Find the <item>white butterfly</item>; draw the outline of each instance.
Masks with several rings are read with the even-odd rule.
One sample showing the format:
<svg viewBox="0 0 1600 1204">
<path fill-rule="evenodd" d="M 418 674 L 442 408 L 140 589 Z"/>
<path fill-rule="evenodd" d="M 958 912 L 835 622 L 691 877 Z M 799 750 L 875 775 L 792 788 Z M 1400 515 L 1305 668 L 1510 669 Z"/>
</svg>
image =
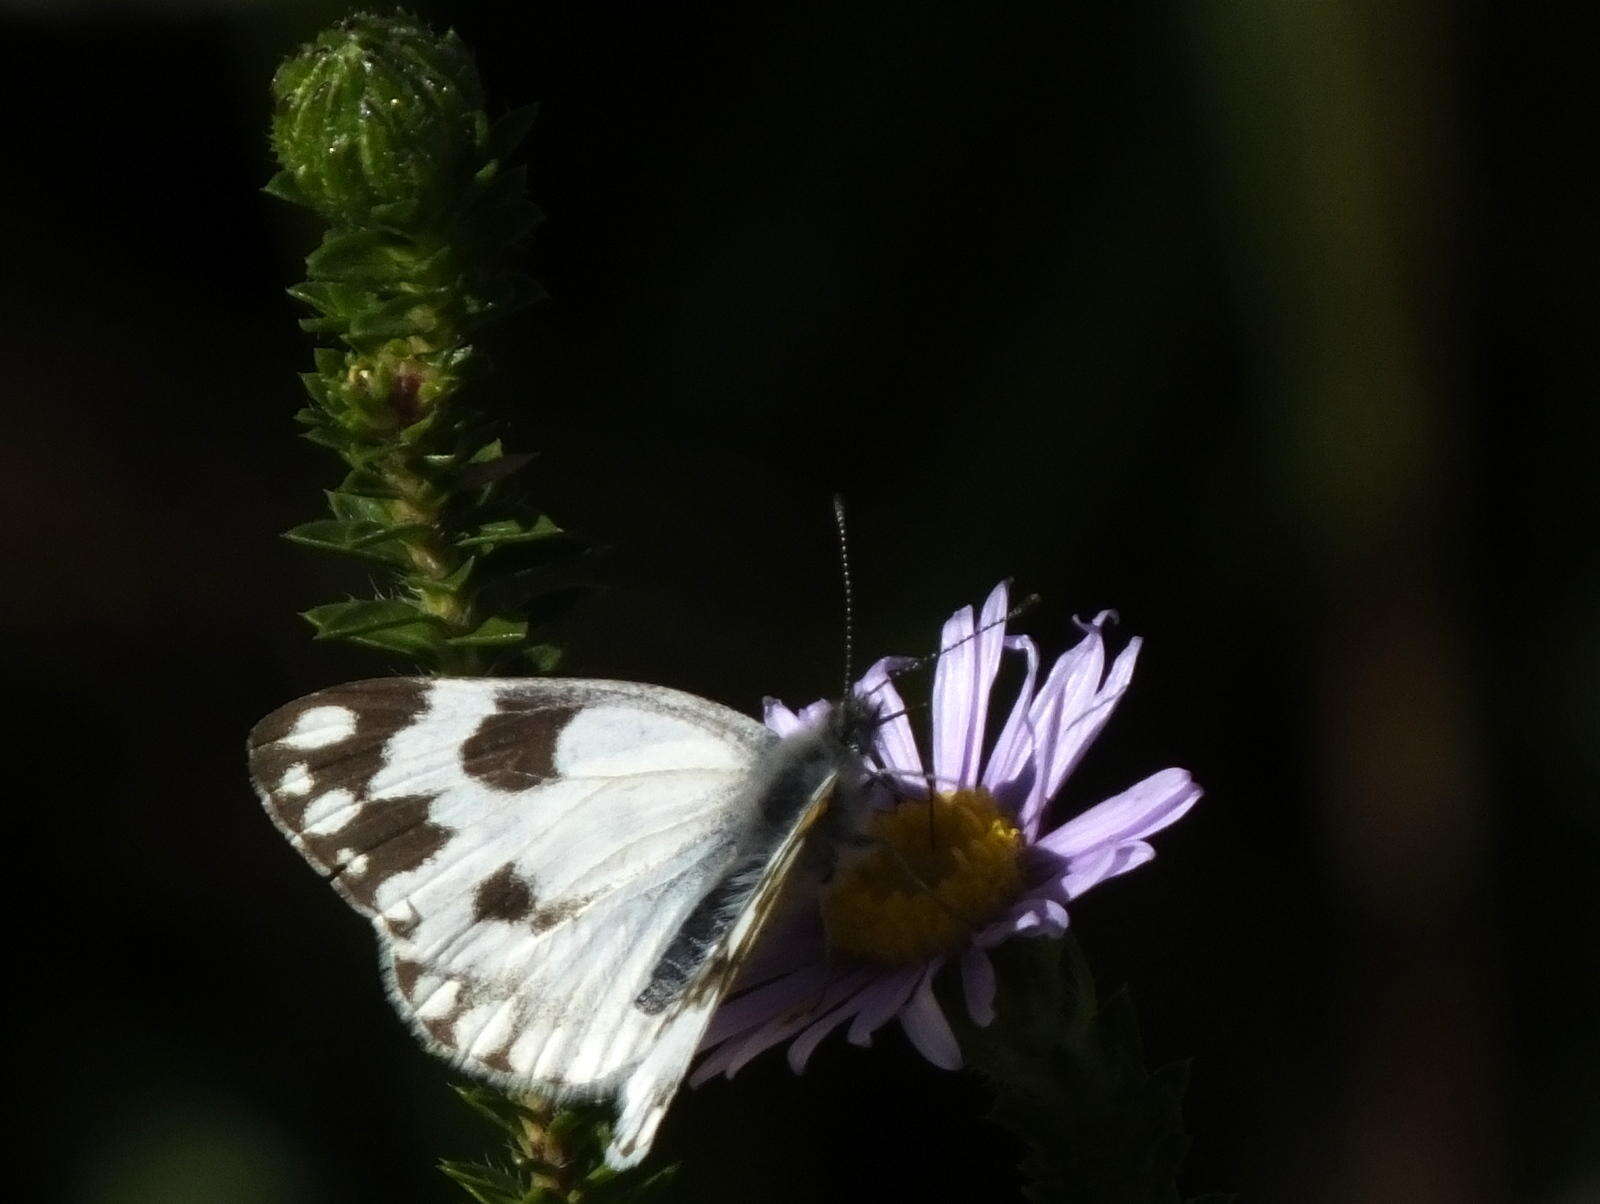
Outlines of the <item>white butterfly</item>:
<svg viewBox="0 0 1600 1204">
<path fill-rule="evenodd" d="M 839 707 L 828 724 L 780 739 L 756 721 L 710 701 L 663 687 L 600 680 L 388 678 L 336 686 L 291 703 L 263 719 L 250 736 L 250 771 L 268 812 L 290 841 L 377 930 L 389 997 L 427 1048 L 463 1070 L 508 1089 L 556 1100 L 615 1098 L 619 1115 L 606 1160 L 619 1170 L 642 1160 L 713 1015 L 821 816 L 846 811 L 859 793 L 858 707 Z"/>
</svg>

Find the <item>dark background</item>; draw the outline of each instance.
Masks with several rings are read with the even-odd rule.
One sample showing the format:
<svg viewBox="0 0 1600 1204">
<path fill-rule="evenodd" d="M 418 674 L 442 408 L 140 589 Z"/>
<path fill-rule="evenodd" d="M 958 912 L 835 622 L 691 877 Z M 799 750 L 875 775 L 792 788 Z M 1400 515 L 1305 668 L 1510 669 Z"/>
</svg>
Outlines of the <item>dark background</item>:
<svg viewBox="0 0 1600 1204">
<path fill-rule="evenodd" d="M 572 670 L 680 685 L 742 707 L 833 692 L 840 646 L 828 493 L 853 503 L 862 646 L 870 653 L 930 649 L 942 616 L 1008 574 L 1046 599 L 1026 624 L 1052 648 L 1072 637 L 1071 614 L 1113 605 L 1148 647 L 1125 708 L 1066 795 L 1074 807 L 1170 763 L 1190 767 L 1210 792 L 1147 868 L 1084 899 L 1073 919 L 1101 979 L 1133 987 L 1153 1063 L 1192 1055 L 1190 1187 L 1302 1202 L 1600 1199 L 1595 873 L 1599 838 L 1592 245 L 1590 44 L 1525 6 L 1432 3 L 936 4 L 424 4 L 478 49 L 496 109 L 543 101 L 529 156 L 545 224 L 531 260 L 552 297 L 509 329 L 492 390 L 539 459 L 529 483 L 558 520 L 612 546 L 601 594 L 565 625 Z M 386 665 L 309 641 L 296 612 L 368 584 L 275 538 L 315 515 L 337 469 L 290 424 L 309 350 L 285 296 L 314 230 L 264 195 L 266 84 L 275 62 L 342 8 L 322 2 L 0 3 L 6 139 L 0 207 L 6 694 L 13 702 L 13 982 L 8 1009 L 19 1198 L 94 1202 L 463 1200 L 430 1168 L 488 1145 L 382 1000 L 368 935 L 269 828 L 243 779 L 242 738 L 254 719 L 292 696 Z M 922 1065 L 892 1033 L 866 1054 L 833 1039 L 797 1081 L 775 1056 L 679 1102 L 662 1143 L 707 1200 L 1011 1199 L 1005 1142 L 981 1123 L 975 1087 Z"/>
</svg>

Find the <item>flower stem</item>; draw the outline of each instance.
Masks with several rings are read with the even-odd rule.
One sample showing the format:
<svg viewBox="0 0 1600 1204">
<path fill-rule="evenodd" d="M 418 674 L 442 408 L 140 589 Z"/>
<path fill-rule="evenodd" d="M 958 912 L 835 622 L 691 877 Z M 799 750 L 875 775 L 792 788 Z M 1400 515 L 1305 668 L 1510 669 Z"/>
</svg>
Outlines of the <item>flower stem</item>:
<svg viewBox="0 0 1600 1204">
<path fill-rule="evenodd" d="M 551 668 L 560 650 L 533 639 L 533 624 L 549 618 L 578 591 L 551 579 L 552 572 L 586 550 L 511 490 L 510 480 L 528 458 L 505 455 L 488 419 L 468 404 L 469 387 L 484 368 L 480 343 L 493 324 L 539 295 L 510 255 L 540 219 L 527 197 L 522 170 L 505 164 L 532 121 L 529 108 L 490 122 L 473 58 L 453 33 L 437 34 L 408 18 L 359 15 L 337 24 L 284 63 L 274 78 L 273 146 L 282 167 L 267 191 L 317 213 L 329 227 L 307 262 L 308 280 L 289 291 L 315 311 L 303 327 L 338 344 L 316 349 L 315 370 L 302 377 L 312 403 L 298 415 L 309 439 L 337 453 L 349 472 L 328 498 L 331 516 L 296 526 L 286 537 L 302 545 L 376 565 L 387 580 L 376 598 L 330 603 L 305 612 L 320 639 L 341 639 L 402 657 L 435 673 L 463 674 Z"/>
</svg>

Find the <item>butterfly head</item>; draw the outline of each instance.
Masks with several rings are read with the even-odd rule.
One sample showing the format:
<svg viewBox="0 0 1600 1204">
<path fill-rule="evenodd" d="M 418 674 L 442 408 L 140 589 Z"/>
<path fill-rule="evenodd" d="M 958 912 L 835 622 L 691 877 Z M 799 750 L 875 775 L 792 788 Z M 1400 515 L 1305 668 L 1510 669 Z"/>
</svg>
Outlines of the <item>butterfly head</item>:
<svg viewBox="0 0 1600 1204">
<path fill-rule="evenodd" d="M 842 750 L 864 760 L 872 747 L 874 734 L 882 721 L 880 714 L 884 708 L 880 699 L 861 693 L 850 693 L 831 709 L 827 721 L 830 736 Z"/>
</svg>

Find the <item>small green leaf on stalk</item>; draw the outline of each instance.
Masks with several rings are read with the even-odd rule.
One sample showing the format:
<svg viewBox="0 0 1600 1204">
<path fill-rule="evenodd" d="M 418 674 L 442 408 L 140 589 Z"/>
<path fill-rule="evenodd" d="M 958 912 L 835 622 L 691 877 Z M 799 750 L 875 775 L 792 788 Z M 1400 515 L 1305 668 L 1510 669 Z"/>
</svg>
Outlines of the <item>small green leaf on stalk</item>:
<svg viewBox="0 0 1600 1204">
<path fill-rule="evenodd" d="M 520 1135 L 522 1109 L 502 1093 L 478 1084 L 455 1084 L 452 1088 L 464 1103 L 486 1120 L 509 1135 Z"/>
<path fill-rule="evenodd" d="M 331 281 L 365 287 L 391 286 L 436 270 L 441 259 L 449 253 L 447 248 L 424 249 L 389 232 L 370 229 L 349 229 L 331 232 L 307 259 L 307 267 L 313 276 Z"/>
<path fill-rule="evenodd" d="M 355 600 L 318 606 L 304 612 L 303 617 L 316 628 L 318 639 L 349 638 L 420 621 L 434 621 L 410 603 L 395 599 Z"/>
<path fill-rule="evenodd" d="M 533 520 L 505 519 L 482 524 L 456 541 L 457 546 L 465 548 L 481 547 L 488 552 L 501 545 L 539 541 L 563 534 L 562 529 L 546 516 L 540 515 Z"/>
<path fill-rule="evenodd" d="M 372 496 L 340 490 L 324 491 L 331 511 L 339 519 L 377 523 L 389 523 L 391 512 L 389 498 Z"/>
<path fill-rule="evenodd" d="M 528 633 L 527 621 L 517 621 L 494 615 L 469 634 L 449 638 L 446 642 L 453 647 L 505 648 L 518 646 L 526 640 Z"/>
<path fill-rule="evenodd" d="M 380 563 L 403 567 L 411 563 L 402 540 L 407 536 L 429 531 L 425 524 L 394 526 L 385 523 L 353 519 L 328 519 L 302 524 L 285 533 L 285 538 L 294 543 L 322 551 L 350 555 Z"/>
<path fill-rule="evenodd" d="M 475 558 L 469 557 L 447 576 L 440 578 L 418 578 L 411 583 L 424 598 L 435 602 L 458 596 L 469 587 L 476 564 Z"/>
<path fill-rule="evenodd" d="M 395 653 L 407 658 L 432 666 L 441 660 L 441 651 L 446 644 L 445 629 L 439 621 L 430 619 L 413 623 L 389 627 L 362 634 L 341 637 L 351 642 L 376 650 Z"/>
<path fill-rule="evenodd" d="M 536 1204 L 550 1197 L 539 1188 L 525 1189 L 517 1177 L 509 1173 L 483 1164 L 446 1160 L 439 1163 L 439 1169 L 480 1204 Z"/>
</svg>

